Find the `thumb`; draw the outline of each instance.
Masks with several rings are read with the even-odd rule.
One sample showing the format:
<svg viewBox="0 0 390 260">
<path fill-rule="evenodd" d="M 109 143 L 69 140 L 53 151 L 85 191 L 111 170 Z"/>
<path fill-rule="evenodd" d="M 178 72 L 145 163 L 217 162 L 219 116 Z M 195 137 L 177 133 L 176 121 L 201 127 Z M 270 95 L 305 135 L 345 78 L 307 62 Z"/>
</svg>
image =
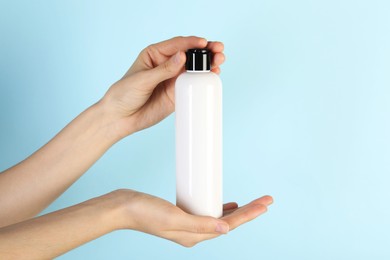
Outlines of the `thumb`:
<svg viewBox="0 0 390 260">
<path fill-rule="evenodd" d="M 185 62 L 185 55 L 183 52 L 179 51 L 165 62 L 156 67 L 152 69 L 147 71 L 147 75 L 146 75 L 149 81 L 154 84 L 157 84 L 163 81 L 173 77 L 177 76 L 183 67 Z"/>
<path fill-rule="evenodd" d="M 195 233 L 203 234 L 207 233 L 216 234 L 225 234 L 229 232 L 229 224 L 223 220 L 214 218 L 213 217 L 201 216 L 189 215 L 189 213 L 186 217 L 185 221 L 182 222 L 182 228 L 185 230 Z"/>
</svg>

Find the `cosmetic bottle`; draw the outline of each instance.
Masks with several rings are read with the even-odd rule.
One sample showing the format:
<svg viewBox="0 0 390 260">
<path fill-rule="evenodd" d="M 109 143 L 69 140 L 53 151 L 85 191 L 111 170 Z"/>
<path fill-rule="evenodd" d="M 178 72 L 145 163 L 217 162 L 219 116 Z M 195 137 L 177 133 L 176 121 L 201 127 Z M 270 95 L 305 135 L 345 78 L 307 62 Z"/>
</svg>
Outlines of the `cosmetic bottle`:
<svg viewBox="0 0 390 260">
<path fill-rule="evenodd" d="M 176 205 L 190 214 L 220 218 L 223 213 L 222 188 L 222 84 L 218 75 L 211 71 L 211 52 L 207 49 L 189 49 L 186 53 L 185 71 L 177 79 L 175 85 L 175 117 L 176 139 Z"/>
</svg>

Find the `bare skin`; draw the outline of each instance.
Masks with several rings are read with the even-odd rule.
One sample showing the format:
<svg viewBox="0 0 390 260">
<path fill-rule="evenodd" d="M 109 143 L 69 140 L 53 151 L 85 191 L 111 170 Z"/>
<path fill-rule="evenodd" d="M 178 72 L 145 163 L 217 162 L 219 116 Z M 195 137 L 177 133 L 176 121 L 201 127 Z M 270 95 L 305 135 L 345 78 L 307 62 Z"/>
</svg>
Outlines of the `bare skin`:
<svg viewBox="0 0 390 260">
<path fill-rule="evenodd" d="M 209 48 L 214 54 L 212 71 L 220 73 L 220 65 L 224 62 L 223 44 L 219 42 L 207 42 L 204 38 L 193 37 L 176 37 L 166 41 L 151 45 L 143 50 L 123 78 L 112 85 L 102 99 L 84 111 L 51 140 L 28 158 L 0 174 L 0 259 L 17 258 L 42 259 L 55 257 L 98 237 L 118 229 L 129 229 L 141 231 L 167 239 L 188 247 L 223 234 L 255 218 L 266 211 L 273 199 L 269 196 L 264 196 L 242 207 L 233 202 L 224 205 L 224 216 L 219 219 L 210 217 L 194 216 L 186 213 L 171 203 L 153 196 L 131 190 L 122 189 L 40 217 L 33 218 L 59 196 L 73 183 L 116 142 L 131 134 L 156 124 L 174 111 L 174 83 L 177 77 L 183 70 L 185 59 L 184 51 L 190 48 Z"/>
</svg>

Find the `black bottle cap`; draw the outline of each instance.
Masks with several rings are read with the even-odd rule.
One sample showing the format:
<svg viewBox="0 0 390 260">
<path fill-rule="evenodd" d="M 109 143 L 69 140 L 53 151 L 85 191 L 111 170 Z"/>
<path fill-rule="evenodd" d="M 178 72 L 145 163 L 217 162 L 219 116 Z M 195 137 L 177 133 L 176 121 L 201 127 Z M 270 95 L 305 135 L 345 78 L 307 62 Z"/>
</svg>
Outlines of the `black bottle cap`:
<svg viewBox="0 0 390 260">
<path fill-rule="evenodd" d="M 207 49 L 188 49 L 186 53 L 186 60 L 185 69 L 189 71 L 209 71 L 211 67 L 211 52 Z"/>
</svg>

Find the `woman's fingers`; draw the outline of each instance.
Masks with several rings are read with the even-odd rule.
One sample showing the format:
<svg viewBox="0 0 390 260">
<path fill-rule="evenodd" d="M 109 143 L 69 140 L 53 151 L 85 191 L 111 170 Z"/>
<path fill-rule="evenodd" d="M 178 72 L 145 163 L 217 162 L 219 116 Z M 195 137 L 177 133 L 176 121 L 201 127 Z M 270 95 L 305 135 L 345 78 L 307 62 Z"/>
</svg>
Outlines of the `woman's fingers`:
<svg viewBox="0 0 390 260">
<path fill-rule="evenodd" d="M 200 242 L 220 236 L 221 234 L 225 234 L 243 224 L 252 220 L 267 211 L 267 205 L 270 205 L 273 201 L 272 196 L 264 196 L 255 200 L 254 200 L 248 204 L 238 208 L 238 204 L 235 202 L 230 202 L 223 205 L 224 215 L 222 218 L 218 219 L 212 217 L 191 215 L 184 212 L 177 217 L 173 223 L 173 228 L 166 231 L 163 237 L 167 238 L 187 247 L 191 247 Z"/>
<path fill-rule="evenodd" d="M 268 206 L 272 204 L 273 202 L 273 198 L 271 196 L 267 195 L 260 198 L 256 199 L 249 203 L 251 205 L 260 204 Z M 237 206 L 236 208 L 230 207 L 225 207 L 225 205 L 229 204 L 231 203 L 228 203 L 224 205 L 224 212 L 224 216 L 228 216 L 226 215 L 230 214 L 236 210 L 237 210 Z M 236 203 L 235 203 L 236 205 L 238 204 Z"/>
<path fill-rule="evenodd" d="M 225 212 L 232 211 L 231 215 L 222 217 L 221 220 L 226 221 L 229 225 L 229 231 L 230 231 L 245 223 L 250 221 L 267 211 L 267 207 L 265 205 L 254 203 L 256 204 L 248 204 L 240 208 L 236 208 L 237 203 L 233 202 L 232 203 L 228 203 L 224 205 Z M 202 241 L 210 239 L 217 237 L 222 234 L 216 232 L 212 233 L 208 233 L 190 232 L 184 232 L 192 238 L 188 246 L 192 246 Z M 181 232 L 183 235 L 184 231 Z"/>
<path fill-rule="evenodd" d="M 165 62 L 173 55 L 178 52 L 184 52 L 189 49 L 194 48 L 208 48 L 213 54 L 212 62 L 211 66 L 213 72 L 219 74 L 220 70 L 219 66 L 224 62 L 225 58 L 224 54 L 222 53 L 224 46 L 222 42 L 209 42 L 205 39 L 200 37 L 192 36 L 185 37 L 179 36 L 180 37 L 175 37 L 168 40 L 153 44 L 144 49 L 139 56 L 133 65 L 126 74 L 125 76 L 142 70 L 153 68 Z"/>
<path fill-rule="evenodd" d="M 183 230 L 195 233 L 214 234 L 224 234 L 233 229 L 255 218 L 261 214 L 267 212 L 267 205 L 270 205 L 273 201 L 272 196 L 264 196 L 257 199 L 246 205 L 239 208 L 237 202 L 230 202 L 223 205 L 224 215 L 222 218 L 218 219 L 212 217 L 202 216 L 198 216 L 185 213 L 179 221 L 181 224 L 180 226 Z"/>
<path fill-rule="evenodd" d="M 186 37 L 176 37 L 159 43 L 153 44 L 147 48 L 157 51 L 166 56 L 170 56 L 173 55 L 179 51 L 186 51 L 192 48 L 207 48 L 213 53 L 212 68 L 220 66 L 225 60 L 225 55 L 222 53 L 224 49 L 223 43 L 218 41 L 212 42 L 213 41 L 207 42 L 204 38 L 193 36 Z"/>
<path fill-rule="evenodd" d="M 267 207 L 265 205 L 261 204 L 248 204 L 235 210 L 231 213 L 221 218 L 222 220 L 226 221 L 229 225 L 230 230 L 233 230 L 239 226 L 243 224 L 252 220 L 267 211 Z"/>
<path fill-rule="evenodd" d="M 207 44 L 206 48 L 210 50 L 214 53 L 223 52 L 224 48 L 224 44 L 222 42 L 216 41 L 209 41 Z"/>
<path fill-rule="evenodd" d="M 212 71 L 218 74 L 220 74 L 220 70 L 219 66 L 225 61 L 225 56 L 223 53 L 224 48 L 224 44 L 222 42 L 214 41 L 216 42 L 209 41 L 206 47 L 207 48 L 213 53 L 213 57 L 211 67 L 212 67 Z"/>
<path fill-rule="evenodd" d="M 249 203 L 250 204 L 262 204 L 268 206 L 272 204 L 273 202 L 273 198 L 271 196 L 267 195 L 265 195 L 260 198 L 256 199 Z"/>
<path fill-rule="evenodd" d="M 224 208 L 224 215 L 221 219 L 225 220 L 230 225 L 230 231 L 241 225 L 253 219 L 267 211 L 267 207 L 273 203 L 273 197 L 267 195 L 254 200 L 248 204 L 238 208 Z"/>
<path fill-rule="evenodd" d="M 181 228 L 181 230 L 199 234 L 224 234 L 228 233 L 229 229 L 229 225 L 223 220 L 211 217 L 203 216 L 197 216 L 189 214 L 186 214 L 179 220 L 180 222 L 179 228 Z"/>
<path fill-rule="evenodd" d="M 125 77 L 131 74 L 144 70 L 151 69 L 165 62 L 172 56 L 176 53 L 180 51 L 184 52 L 188 49 L 193 48 L 205 48 L 207 44 L 207 40 L 203 38 L 194 36 L 182 37 L 184 36 L 179 36 L 161 42 L 152 44 L 142 50 L 138 57 L 134 63 L 130 68 L 125 75 Z"/>
<path fill-rule="evenodd" d="M 217 52 L 219 53 L 213 53 L 213 58 L 211 66 L 212 68 L 219 67 L 225 60 L 225 55 L 221 52 Z"/>
<path fill-rule="evenodd" d="M 223 205 L 223 209 L 224 211 L 227 210 L 236 209 L 238 206 L 239 205 L 235 202 L 231 202 L 227 203 Z"/>
<path fill-rule="evenodd" d="M 203 38 L 194 36 L 182 37 L 184 36 L 178 36 L 165 41 L 153 44 L 148 47 L 156 50 L 162 54 L 166 56 L 171 56 L 178 52 L 179 51 L 186 51 L 187 49 L 196 48 L 205 48 L 207 44 L 207 40 Z"/>
<path fill-rule="evenodd" d="M 230 202 L 223 205 L 223 216 L 225 216 L 236 210 L 237 210 L 238 206 L 239 205 L 235 202 Z"/>
<path fill-rule="evenodd" d="M 156 49 L 166 56 L 170 56 L 174 54 L 179 51 L 185 51 L 192 48 L 205 48 L 209 49 L 212 53 L 219 53 L 223 52 L 224 48 L 224 43 L 217 41 L 211 41 L 207 42 L 207 40 L 201 37 L 193 36 L 186 36 L 188 37 L 178 36 L 180 37 L 175 37 L 168 40 L 153 44 L 149 47 L 157 48 Z"/>
<path fill-rule="evenodd" d="M 145 86 L 141 86 L 147 88 L 152 90 L 161 82 L 174 77 L 178 75 L 184 65 L 185 61 L 185 57 L 184 53 L 180 51 L 174 55 L 164 63 L 152 69 L 146 71 L 140 72 L 144 78 Z"/>
<path fill-rule="evenodd" d="M 217 74 L 220 74 L 221 73 L 221 69 L 218 67 L 216 67 L 211 70 L 211 71 Z"/>
<path fill-rule="evenodd" d="M 223 216 L 226 216 L 237 210 L 239 208 L 233 208 L 235 209 L 224 210 L 223 212 Z"/>
</svg>

